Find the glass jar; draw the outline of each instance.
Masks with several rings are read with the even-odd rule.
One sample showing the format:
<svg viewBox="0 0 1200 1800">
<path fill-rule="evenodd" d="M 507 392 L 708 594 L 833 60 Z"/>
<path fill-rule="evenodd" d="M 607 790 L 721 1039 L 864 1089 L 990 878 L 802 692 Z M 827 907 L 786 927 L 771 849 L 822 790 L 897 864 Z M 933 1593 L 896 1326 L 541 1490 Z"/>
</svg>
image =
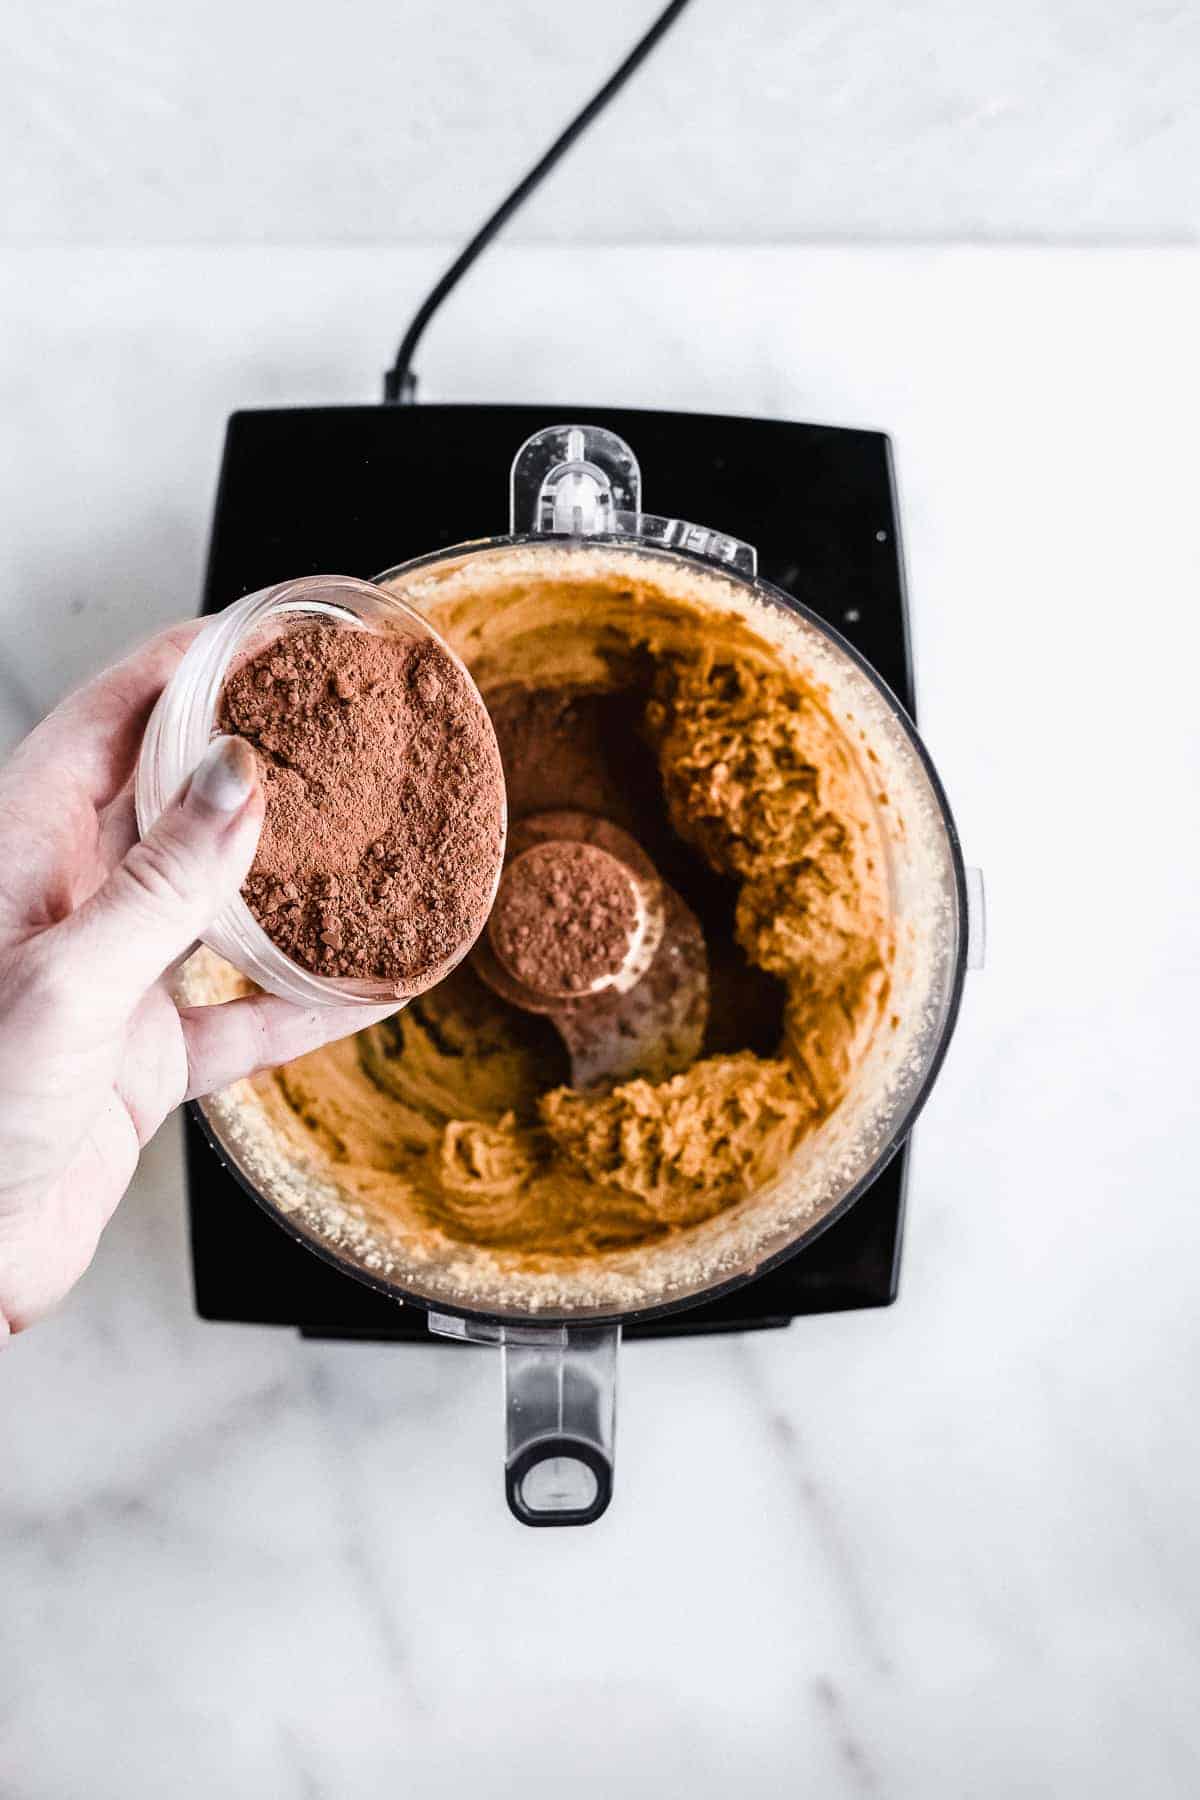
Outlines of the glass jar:
<svg viewBox="0 0 1200 1800">
<path fill-rule="evenodd" d="M 434 644 L 451 660 L 483 710 L 483 702 L 465 666 L 439 633 L 401 598 L 363 580 L 339 575 L 314 575 L 289 581 L 244 597 L 211 619 L 192 642 L 156 705 L 146 730 L 135 775 L 135 804 L 139 830 L 143 837 L 197 766 L 215 735 L 222 691 L 234 667 L 274 641 L 319 623 L 324 629 L 384 632 Z M 445 959 L 405 990 L 395 980 L 357 979 L 318 974 L 302 966 L 271 941 L 239 892 L 203 932 L 203 942 L 262 989 L 302 1006 L 401 1004 L 443 980 L 471 949 L 470 940 L 455 946 Z M 501 857 L 498 853 L 492 893 L 501 875 Z"/>
</svg>

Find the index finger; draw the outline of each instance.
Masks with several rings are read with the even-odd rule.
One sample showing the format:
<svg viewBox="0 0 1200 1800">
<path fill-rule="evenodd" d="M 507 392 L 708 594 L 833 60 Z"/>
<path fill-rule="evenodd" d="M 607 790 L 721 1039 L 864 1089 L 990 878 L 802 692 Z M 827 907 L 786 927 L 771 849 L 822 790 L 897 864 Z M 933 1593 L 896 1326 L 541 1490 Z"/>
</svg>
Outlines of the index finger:
<svg viewBox="0 0 1200 1800">
<path fill-rule="evenodd" d="M 220 1003 L 179 1007 L 188 1066 L 187 1099 L 202 1097 L 239 1079 L 287 1063 L 325 1044 L 361 1031 L 398 1011 L 402 1003 L 397 1001 L 379 1007 L 361 1006 L 305 1008 L 272 995 L 254 994 Z"/>
</svg>

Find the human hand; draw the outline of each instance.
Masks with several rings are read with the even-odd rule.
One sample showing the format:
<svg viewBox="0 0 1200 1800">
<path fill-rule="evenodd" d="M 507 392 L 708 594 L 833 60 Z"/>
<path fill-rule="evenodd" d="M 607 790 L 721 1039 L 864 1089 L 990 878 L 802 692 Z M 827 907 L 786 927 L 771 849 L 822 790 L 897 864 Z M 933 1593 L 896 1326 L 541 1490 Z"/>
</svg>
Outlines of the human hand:
<svg viewBox="0 0 1200 1800">
<path fill-rule="evenodd" d="M 168 631 L 67 699 L 30 735 L 0 772 L 0 1341 L 36 1320 L 62 1297 L 88 1266 L 102 1230 L 133 1175 L 140 1150 L 175 1105 L 384 1018 L 394 1007 L 304 1009 L 262 994 L 210 1007 L 176 1008 L 165 977 L 239 887 L 254 857 L 264 807 L 253 750 L 240 739 L 220 739 L 142 843 L 138 841 L 131 782 L 143 731 L 154 702 L 197 628 L 194 624 Z"/>
</svg>

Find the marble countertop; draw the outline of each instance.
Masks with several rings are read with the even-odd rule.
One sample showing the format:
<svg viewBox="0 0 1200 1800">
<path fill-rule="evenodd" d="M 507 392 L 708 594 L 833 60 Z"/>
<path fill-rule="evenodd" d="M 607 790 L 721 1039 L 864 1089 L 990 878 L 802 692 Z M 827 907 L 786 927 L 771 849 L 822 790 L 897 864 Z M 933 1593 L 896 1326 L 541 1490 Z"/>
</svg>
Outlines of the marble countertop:
<svg viewBox="0 0 1200 1800">
<path fill-rule="evenodd" d="M 1195 104 L 1200 12 L 1183 0 L 950 0 L 824 0 L 816 7 L 785 0 L 694 0 L 652 62 L 512 226 L 519 242 L 873 240 L 1195 241 L 1200 230 L 1200 111 Z M 0 82 L 0 243 L 459 243 L 518 178 L 645 30 L 663 0 L 610 0 L 587 9 L 548 8 L 544 0 L 350 1 L 333 31 L 324 8 L 223 0 L 172 7 L 168 25 L 157 0 L 63 8 L 16 0 L 10 11 Z"/>
<path fill-rule="evenodd" d="M 617 1500 L 591 1531 L 531 1534 L 511 1523 L 501 1500 L 499 1371 L 486 1352 L 302 1343 L 287 1332 L 200 1324 L 191 1313 L 176 1125 L 155 1140 L 89 1275 L 63 1310 L 0 1358 L 0 1791 L 19 1800 L 161 1796 L 502 1796 L 553 1787 L 580 1799 L 745 1796 L 1192 1796 L 1200 1786 L 1200 1459 L 1193 1398 L 1200 1355 L 1194 1032 L 1199 1014 L 1196 443 L 1200 254 L 1176 252 L 714 248 L 497 252 L 435 324 L 421 362 L 426 397 L 669 405 L 882 426 L 895 436 L 924 730 L 990 894 L 990 952 L 915 1143 L 901 1297 L 890 1311 L 805 1320 L 781 1334 L 630 1345 L 623 1362 Z M 397 330 L 441 253 L 412 250 L 25 250 L 0 257 L 0 749 L 83 673 L 156 624 L 195 608 L 224 417 L 234 406 L 373 399 Z"/>
</svg>

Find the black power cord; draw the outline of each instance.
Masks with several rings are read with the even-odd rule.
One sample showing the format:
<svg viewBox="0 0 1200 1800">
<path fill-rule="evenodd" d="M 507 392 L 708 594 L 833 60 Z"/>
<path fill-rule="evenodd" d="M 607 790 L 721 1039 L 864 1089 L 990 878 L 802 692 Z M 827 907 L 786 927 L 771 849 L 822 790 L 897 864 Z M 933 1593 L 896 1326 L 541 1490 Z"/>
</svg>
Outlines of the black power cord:
<svg viewBox="0 0 1200 1800">
<path fill-rule="evenodd" d="M 508 221 L 644 61 L 690 0 L 671 0 L 603 86 L 565 128 L 525 177 L 483 224 L 438 281 L 416 313 L 400 345 L 393 365 L 384 378 L 384 403 L 409 404 L 415 402 L 417 379 L 411 365 L 420 339 L 440 305 Z"/>
</svg>

